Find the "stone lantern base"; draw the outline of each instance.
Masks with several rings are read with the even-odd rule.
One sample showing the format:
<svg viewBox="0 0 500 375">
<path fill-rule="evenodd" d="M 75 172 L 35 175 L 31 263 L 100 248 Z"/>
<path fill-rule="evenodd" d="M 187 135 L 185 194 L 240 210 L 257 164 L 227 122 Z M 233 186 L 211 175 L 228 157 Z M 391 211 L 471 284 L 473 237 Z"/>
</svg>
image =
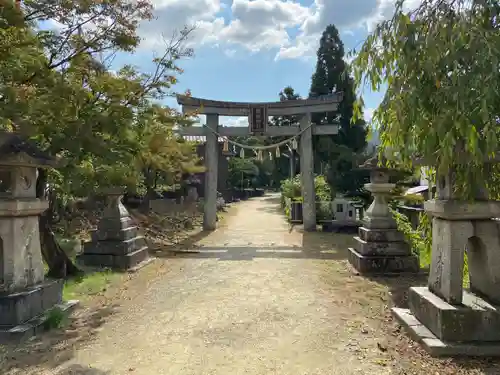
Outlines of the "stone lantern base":
<svg viewBox="0 0 500 375">
<path fill-rule="evenodd" d="M 53 308 L 58 308 L 63 311 L 68 311 L 77 305 L 79 301 L 67 301 L 63 303 L 62 298 L 62 293 L 64 282 L 63 280 L 51 280 L 47 279 L 40 284 L 26 288 L 18 292 L 4 293 L 0 292 L 0 342 L 16 342 L 23 341 L 35 335 L 44 330 L 44 324 L 48 317 L 47 312 Z"/>
<path fill-rule="evenodd" d="M 500 357 L 500 311 L 498 307 L 489 303 L 484 299 L 468 291 L 464 291 L 462 305 L 452 305 L 430 291 L 428 287 L 411 287 L 408 294 L 409 309 L 393 308 L 392 312 L 396 318 L 406 329 L 415 341 L 420 342 L 424 348 L 433 356 L 473 356 Z"/>
<path fill-rule="evenodd" d="M 352 266 L 361 274 L 388 274 L 415 273 L 419 271 L 419 261 L 418 257 L 412 254 L 408 244 L 404 240 L 404 235 L 396 229 L 372 229 L 364 227 L 360 227 L 358 231 L 359 236 L 355 237 L 356 243 L 355 248 L 349 248 L 348 259 Z"/>
</svg>

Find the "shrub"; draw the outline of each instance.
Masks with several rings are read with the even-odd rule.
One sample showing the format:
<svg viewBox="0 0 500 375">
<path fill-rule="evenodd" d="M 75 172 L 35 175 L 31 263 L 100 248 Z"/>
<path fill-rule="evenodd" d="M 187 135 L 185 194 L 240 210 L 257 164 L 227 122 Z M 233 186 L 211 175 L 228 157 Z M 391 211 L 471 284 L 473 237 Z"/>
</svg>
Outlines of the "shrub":
<svg viewBox="0 0 500 375">
<path fill-rule="evenodd" d="M 293 179 L 286 179 L 281 182 L 281 191 L 282 197 L 289 198 L 295 201 L 302 201 L 301 182 L 300 175 L 296 175 Z M 316 201 L 330 201 L 332 194 L 331 189 L 324 176 L 323 175 L 319 175 L 314 178 L 315 189 Z"/>
</svg>

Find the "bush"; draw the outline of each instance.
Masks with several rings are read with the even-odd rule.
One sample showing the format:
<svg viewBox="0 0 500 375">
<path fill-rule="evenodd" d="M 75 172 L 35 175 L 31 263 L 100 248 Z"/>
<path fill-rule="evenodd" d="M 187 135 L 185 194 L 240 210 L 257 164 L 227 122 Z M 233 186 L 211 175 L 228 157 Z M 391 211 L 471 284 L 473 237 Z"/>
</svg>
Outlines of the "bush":
<svg viewBox="0 0 500 375">
<path fill-rule="evenodd" d="M 300 175 L 296 175 L 293 179 L 286 179 L 281 182 L 281 191 L 282 197 L 291 199 L 294 201 L 302 201 L 301 182 Z M 331 189 L 323 175 L 319 175 L 314 178 L 315 188 L 316 201 L 330 201 L 331 199 L 332 193 Z"/>
</svg>

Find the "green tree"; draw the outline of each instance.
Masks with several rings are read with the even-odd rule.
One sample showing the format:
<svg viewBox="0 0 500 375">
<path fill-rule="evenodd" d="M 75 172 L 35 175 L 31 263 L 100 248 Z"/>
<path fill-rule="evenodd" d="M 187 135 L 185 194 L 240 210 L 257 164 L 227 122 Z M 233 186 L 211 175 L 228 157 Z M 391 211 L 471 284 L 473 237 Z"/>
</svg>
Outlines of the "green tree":
<svg viewBox="0 0 500 375">
<path fill-rule="evenodd" d="M 290 157 L 297 159 L 297 150 L 293 150 L 289 145 L 280 146 L 280 157 L 274 157 L 273 162 L 274 166 L 273 171 L 273 179 L 279 187 L 280 182 L 291 177 Z M 299 120 L 298 116 L 274 116 L 270 121 L 270 126 L 299 126 Z M 286 86 L 279 94 L 280 101 L 297 100 L 301 99 L 300 94 L 296 93 L 294 89 L 290 86 Z M 273 144 L 278 143 L 288 138 L 289 137 L 269 137 L 266 144 Z M 295 162 L 294 174 L 298 167 Z M 270 150 L 275 155 L 275 150 Z"/>
<path fill-rule="evenodd" d="M 183 47 L 190 30 L 184 30 L 173 38 L 163 54 L 154 59 L 155 67 L 153 73 L 143 73 L 131 66 L 125 66 L 116 73 L 109 70 L 107 59 L 117 52 L 131 52 L 138 46 L 139 40 L 135 30 L 140 22 L 150 20 L 152 5 L 146 1 L 129 2 L 124 0 L 109 1 L 85 0 L 55 3 L 51 0 L 25 0 L 21 11 L 14 9 L 12 1 L 2 0 L 2 12 L 0 16 L 0 125 L 4 128 L 15 130 L 30 136 L 49 153 L 63 158 L 66 162 L 65 166 L 48 174 L 41 170 L 37 183 L 39 198 L 45 195 L 47 182 L 52 185 L 51 209 L 40 218 L 42 251 L 52 276 L 61 277 L 78 271 L 55 240 L 52 228 L 56 200 L 95 193 L 100 187 L 134 185 L 145 179 L 144 168 L 136 168 L 140 155 L 145 155 L 152 145 L 141 140 L 144 122 L 154 114 L 155 127 L 149 126 L 149 132 L 159 135 L 170 134 L 172 125 L 177 121 L 182 125 L 181 116 L 165 109 L 161 111 L 150 103 L 169 94 L 180 70 L 175 64 L 178 59 L 191 55 L 192 51 Z M 36 27 L 38 22 L 49 20 L 58 22 L 60 27 L 55 30 L 42 30 Z M 170 142 L 170 151 L 161 154 L 170 157 L 179 153 L 177 142 Z M 162 168 L 173 165 L 155 160 L 155 168 Z"/>
<path fill-rule="evenodd" d="M 356 98 L 353 79 L 350 75 L 350 70 L 344 59 L 344 46 L 337 29 L 334 25 L 329 25 L 323 33 L 317 53 L 317 59 L 316 70 L 312 77 L 310 96 L 314 97 L 333 94 L 339 92 L 343 92 L 343 99 L 339 106 L 338 111 L 333 113 L 319 113 L 313 115 L 312 120 L 316 125 L 337 123 L 340 125 L 339 134 L 330 136 L 314 136 L 316 170 L 320 172 L 326 172 L 329 182 L 335 191 L 353 194 L 359 190 L 361 186 L 357 171 L 352 171 L 358 159 L 358 153 L 362 152 L 366 146 L 366 125 L 363 119 L 359 118 L 352 124 L 353 109 Z"/>
<path fill-rule="evenodd" d="M 229 180 L 232 187 L 239 188 L 245 188 L 251 184 L 252 180 L 256 178 L 259 174 L 259 169 L 256 165 L 253 159 L 234 157 L 229 160 Z"/>
<path fill-rule="evenodd" d="M 374 113 L 373 122 L 379 128 L 383 148 L 398 156 L 403 165 L 410 166 L 414 157 L 418 155 L 437 165 L 438 172 L 445 172 L 455 167 L 459 158 L 467 163 L 457 167 L 457 194 L 463 198 L 470 197 L 476 187 L 484 182 L 494 186 L 494 182 L 498 177 L 498 169 L 492 173 L 484 168 L 484 159 L 498 151 L 500 100 L 500 77 L 498 68 L 500 59 L 500 4 L 495 0 L 469 1 L 465 0 L 445 1 L 424 0 L 419 7 L 408 12 L 404 10 L 405 1 L 398 1 L 394 15 L 388 20 L 379 24 L 363 45 L 354 63 L 354 76 L 359 89 L 368 82 L 375 91 L 387 84 L 387 90 L 384 100 Z M 363 115 L 356 109 L 356 119 Z"/>
</svg>

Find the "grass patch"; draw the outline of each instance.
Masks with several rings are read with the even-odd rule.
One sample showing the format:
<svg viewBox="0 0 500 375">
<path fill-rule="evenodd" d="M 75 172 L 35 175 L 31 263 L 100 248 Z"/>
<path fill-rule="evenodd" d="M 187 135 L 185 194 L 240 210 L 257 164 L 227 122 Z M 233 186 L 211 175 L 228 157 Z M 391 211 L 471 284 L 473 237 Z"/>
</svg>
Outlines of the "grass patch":
<svg viewBox="0 0 500 375">
<path fill-rule="evenodd" d="M 76 278 L 68 280 L 65 284 L 63 292 L 63 300 L 69 300 L 76 299 L 80 300 L 88 298 L 104 292 L 108 289 L 109 285 L 114 282 L 122 276 L 122 274 L 110 271 L 105 271 L 88 273 Z"/>
<path fill-rule="evenodd" d="M 46 319 L 43 325 L 44 329 L 48 330 L 60 328 L 64 326 L 66 324 L 67 320 L 68 314 L 60 308 L 58 307 L 54 307 L 52 308 L 46 312 Z"/>
</svg>

